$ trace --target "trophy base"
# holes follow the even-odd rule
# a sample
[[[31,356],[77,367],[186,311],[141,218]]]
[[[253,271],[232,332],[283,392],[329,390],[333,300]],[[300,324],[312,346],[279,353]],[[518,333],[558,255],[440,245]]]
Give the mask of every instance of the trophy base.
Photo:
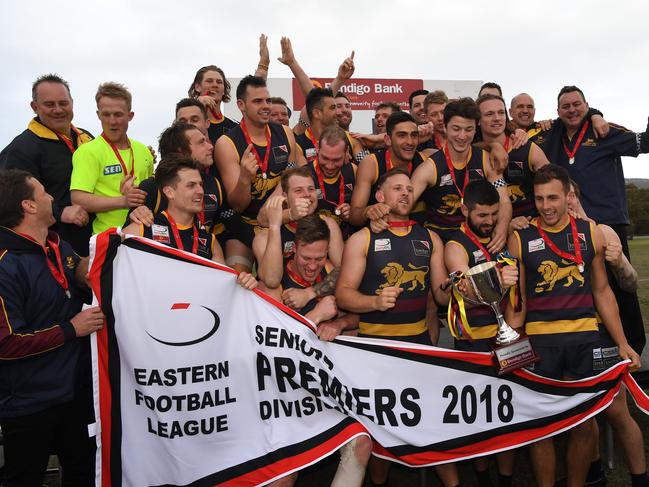
[[[536,362],[540,359],[535,353],[531,345],[529,338],[525,335],[521,335],[519,339],[511,343],[503,345],[494,344],[494,356],[498,375],[503,375],[517,369],[531,364]]]

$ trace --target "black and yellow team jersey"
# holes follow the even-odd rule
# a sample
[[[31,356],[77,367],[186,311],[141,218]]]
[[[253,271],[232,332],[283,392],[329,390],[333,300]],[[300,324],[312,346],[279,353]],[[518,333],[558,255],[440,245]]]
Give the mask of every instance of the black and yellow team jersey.
[[[319,149],[318,142],[313,135],[311,128],[307,128],[305,132],[301,134],[296,134],[295,137],[297,149],[302,153],[308,163],[312,162],[317,158]],[[354,161],[354,157],[351,149],[353,145],[351,136],[349,132],[345,131],[347,139],[347,143],[349,158],[350,161]]]
[[[295,238],[295,234],[297,226],[297,222],[288,222],[290,223],[283,224],[280,228],[280,234],[282,250],[283,261],[284,265],[290,260],[294,257],[296,246]]]
[[[265,172],[260,168],[252,181],[250,190],[251,196],[250,204],[241,214],[244,221],[251,225],[256,225],[258,212],[280,181],[281,173],[289,167],[289,159],[291,148],[284,126],[270,122],[268,126],[271,135],[270,154],[268,158],[268,164]],[[241,127],[239,124],[224,135],[232,144],[237,153],[240,160],[248,145]],[[262,162],[268,148],[264,145],[253,144]]]
[[[486,151],[475,147],[471,147],[468,162],[463,169],[454,168],[454,177],[450,171],[443,151],[439,151],[432,155],[431,159],[436,169],[436,185],[429,188],[421,195],[426,205],[426,225],[438,233],[444,242],[448,241],[454,231],[458,231],[464,218],[460,210],[464,189],[469,182],[486,178],[489,155]]]
[[[213,164],[206,170],[200,170],[202,178],[204,194],[203,201],[203,211],[198,216],[205,229],[212,233],[219,234],[224,231],[224,227],[222,223],[220,214],[225,205],[225,195],[220,181],[216,174]],[[157,186],[153,177],[143,180],[139,187],[147,193],[145,204],[152,212],[155,215],[167,209],[168,204],[167,199],[162,192]],[[130,219],[127,215],[125,226],[130,224]]]
[[[172,227],[165,211],[155,214],[154,223],[149,227],[142,225],[140,227],[140,234],[145,237],[174,248],[187,251],[211,260],[213,255],[212,251],[214,243],[215,236],[207,231],[200,223],[197,218],[192,226],[185,227],[180,225],[176,226],[180,237],[180,246],[176,238]]]
[[[359,231],[365,232],[367,237],[366,262],[365,272],[358,290],[365,295],[379,295],[385,287],[401,287],[403,290],[397,299],[395,307],[386,311],[375,311],[360,314],[359,330],[362,335],[383,336],[415,336],[427,332],[426,315],[426,304],[430,286],[430,262],[433,245],[429,231],[421,225],[416,224],[405,228],[388,229],[378,233],[371,232],[367,227]]]
[[[494,260],[494,256],[488,253],[487,247],[491,239],[476,237],[481,244],[484,250],[474,243],[467,234],[466,223],[462,223],[459,231],[455,232],[449,240],[447,245],[456,245],[463,249],[467,258],[467,264],[469,268],[486,262],[489,260]],[[480,305],[478,306],[466,307],[466,314],[468,323],[471,328],[471,338],[476,339],[485,339],[494,337],[497,332],[497,325],[494,313],[490,305]],[[501,310],[504,311],[507,302],[505,298],[501,302]],[[463,340],[469,339],[466,337],[459,338]]]
[[[533,148],[536,144],[529,141],[524,145],[517,149],[513,149],[509,150],[509,160],[508,165],[504,173],[504,178],[508,185],[508,191],[513,210],[513,217],[522,216],[537,216],[538,213],[536,209],[534,200],[533,183],[534,172],[532,168],[531,156]]]
[[[316,279],[313,283],[309,283],[302,278],[295,267],[294,261],[292,258],[285,262],[283,275],[281,281],[282,291],[290,288],[305,289],[316,284],[326,277],[333,268],[328,263],[325,265]],[[318,298],[314,298],[307,303],[303,308],[295,310],[300,314],[305,315],[309,312],[314,309],[318,302]]]
[[[369,206],[377,203],[375,195],[378,187],[378,182],[382,175],[394,168],[393,164],[389,161],[391,150],[384,151],[375,153],[370,156],[375,166],[374,177],[371,188],[367,206]],[[422,198],[419,201],[415,202],[410,216],[414,220],[423,225],[426,219],[426,206]],[[413,159],[405,168],[411,176],[417,167],[428,158],[420,152],[415,152]]]
[[[317,193],[317,212],[322,216],[327,216],[332,218],[338,223],[345,236],[345,230],[348,226],[336,212],[336,207],[344,203],[350,204],[354,186],[355,186],[355,177],[354,164],[347,164],[343,165],[337,178],[326,178],[318,166],[317,159],[312,162],[307,164],[311,174]]]
[[[591,222],[576,219],[577,238],[583,261],[583,273],[579,269],[577,264],[556,254],[544,240],[538,231],[538,218],[533,220],[527,229],[518,230],[513,233],[518,243],[521,260],[525,268],[526,290],[526,318],[525,329],[527,334],[534,338],[534,343],[550,346],[558,344],[565,345],[594,342],[599,339],[597,321],[591,286],[591,264],[595,255],[594,228]],[[547,236],[560,251],[575,255],[575,246],[570,222],[561,228],[544,229]]]
[[[223,135],[233,128],[239,125],[238,123],[224,116],[220,121],[210,120],[210,124],[208,128],[208,137],[213,145]]]

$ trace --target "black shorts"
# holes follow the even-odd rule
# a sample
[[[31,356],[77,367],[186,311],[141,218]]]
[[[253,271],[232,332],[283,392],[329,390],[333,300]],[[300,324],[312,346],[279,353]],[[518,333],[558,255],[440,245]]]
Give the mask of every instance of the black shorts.
[[[401,341],[418,344],[433,346],[430,336],[429,332],[424,332],[418,335],[406,336],[389,336],[375,335],[359,334],[356,336],[363,338],[377,338],[390,340]]]
[[[609,368],[622,360],[620,356],[618,347],[610,336],[605,326],[600,325],[600,341],[592,346],[592,354],[593,370],[599,372]]]
[[[531,371],[541,376],[556,379],[579,379],[588,377],[598,374],[593,368],[593,351],[597,346],[599,342],[594,343],[576,344],[557,346],[543,346],[536,344],[532,344],[534,350],[540,360],[527,368]]]
[[[486,339],[466,340],[454,340],[455,350],[469,352],[492,352],[492,343],[493,339],[485,338]]]

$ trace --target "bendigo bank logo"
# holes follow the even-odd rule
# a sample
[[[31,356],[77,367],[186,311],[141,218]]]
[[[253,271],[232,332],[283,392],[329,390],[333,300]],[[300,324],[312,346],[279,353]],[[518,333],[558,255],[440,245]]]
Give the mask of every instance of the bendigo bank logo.
[[[199,306],[208,311],[214,321],[207,333],[196,338],[184,341],[171,341],[163,340],[154,336],[146,330],[146,332],[152,339],[162,344],[170,346],[187,346],[194,345],[206,340],[216,333],[220,324],[220,319],[217,313],[213,310],[204,306]],[[180,324],[183,330],[192,330],[197,327],[190,325],[203,322],[206,321],[202,319],[196,320],[192,320],[193,317],[186,317],[182,321],[184,325]],[[171,306],[170,311],[186,311],[191,307],[190,303],[175,303]],[[173,329],[177,330],[181,327],[173,326]],[[200,315],[207,317],[205,313],[201,312]],[[177,313],[171,313],[174,315]]]
[[[418,285],[422,290],[426,289],[426,277],[429,270],[428,266],[417,267],[409,263],[407,267],[411,270],[406,270],[400,263],[390,262],[380,271],[386,280],[375,293],[379,294],[383,288],[390,287],[404,287],[410,283],[410,287],[406,291],[415,291]]]
[[[562,259],[561,263],[565,265],[560,267],[553,261],[548,260],[542,261],[536,271],[542,276],[543,280],[537,283],[535,290],[536,293],[548,292],[552,291],[557,283],[564,281],[563,287],[570,287],[575,281],[579,281],[579,287],[583,286],[585,282],[584,278],[579,271],[577,267],[574,263]]]

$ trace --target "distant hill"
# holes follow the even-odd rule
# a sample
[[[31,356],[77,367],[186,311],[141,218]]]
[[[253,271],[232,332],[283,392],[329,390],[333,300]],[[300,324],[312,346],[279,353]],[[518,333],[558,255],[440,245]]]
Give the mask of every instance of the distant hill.
[[[636,186],[637,188],[641,189],[645,189],[649,188],[649,179],[631,178],[632,179],[627,179],[625,180],[627,185],[632,184]]]

